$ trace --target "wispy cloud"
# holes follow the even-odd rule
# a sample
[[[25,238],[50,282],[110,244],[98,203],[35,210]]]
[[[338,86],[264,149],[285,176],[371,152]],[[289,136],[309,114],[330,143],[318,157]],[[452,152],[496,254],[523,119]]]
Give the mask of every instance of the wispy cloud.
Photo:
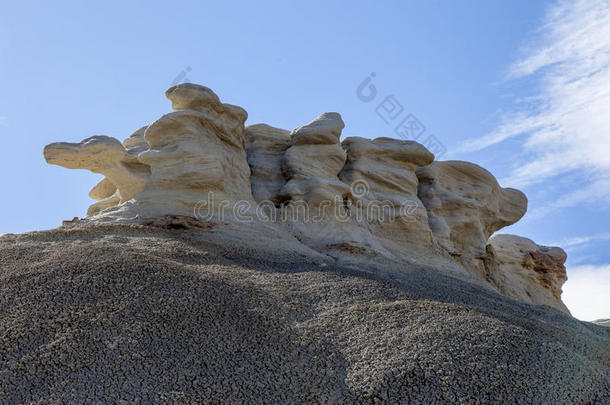
[[[574,237],[557,242],[554,243],[553,246],[560,246],[564,248],[570,248],[579,246],[586,245],[603,241],[610,241],[610,232],[593,235]]]
[[[610,241],[610,232],[603,232],[605,233],[594,234],[586,236],[579,236],[568,238],[561,240],[556,240],[548,244],[550,246],[560,246],[568,253],[568,272],[571,273],[572,266],[588,264],[599,264],[607,261],[606,252],[606,247]]]
[[[0,116],[0,125],[6,125],[6,117],[4,116]]]
[[[564,284],[563,289],[562,300],[570,310],[573,316],[579,319],[589,321],[602,318],[610,318],[610,264],[604,265],[586,265],[576,266],[568,268],[568,281]]]
[[[548,203],[544,206],[535,207],[528,212],[528,219],[534,219],[542,217],[557,209],[572,207],[587,203],[599,203],[610,208],[610,173],[596,172],[592,173],[583,173],[582,180],[578,185],[578,189],[567,193],[563,196],[555,200]],[[511,180],[501,180],[502,185],[506,184]],[[518,187],[518,185],[513,184],[512,187]]]
[[[502,180],[503,184],[515,187],[524,187],[549,180],[556,176],[572,173],[580,173],[579,193],[567,196],[534,214],[543,216],[550,210],[572,206],[585,202],[610,202],[610,0],[555,1],[548,10],[544,22],[536,38],[523,51],[524,57],[511,66],[506,75],[506,80],[533,79],[535,92],[524,102],[516,102],[514,111],[503,114],[500,123],[493,132],[485,136],[467,141],[460,148],[461,153],[480,150],[518,136],[522,137],[523,154],[508,177]]]

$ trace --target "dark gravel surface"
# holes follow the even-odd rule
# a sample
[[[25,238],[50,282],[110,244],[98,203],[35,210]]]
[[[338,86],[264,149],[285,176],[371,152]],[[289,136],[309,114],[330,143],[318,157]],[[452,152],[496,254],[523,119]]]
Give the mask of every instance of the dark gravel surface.
[[[197,235],[206,231],[168,230],[131,226],[108,226],[4,236],[0,240],[0,403],[405,403],[549,403],[607,403],[610,399],[610,328],[582,322],[551,309],[519,303],[463,282],[426,271],[414,272],[401,285],[333,265],[324,265],[288,254],[272,257],[210,243]]]

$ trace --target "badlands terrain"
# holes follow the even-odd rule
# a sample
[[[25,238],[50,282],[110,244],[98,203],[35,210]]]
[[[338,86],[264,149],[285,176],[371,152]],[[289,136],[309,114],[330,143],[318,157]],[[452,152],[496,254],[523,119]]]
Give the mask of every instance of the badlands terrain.
[[[183,83],[165,92],[174,110],[122,140],[97,135],[76,143],[59,142],[46,146],[43,157],[50,163],[73,169],[86,169],[105,177],[88,193],[94,201],[85,218],[65,221],[59,229],[0,237],[0,403],[399,403],[606,403],[610,397],[610,328],[573,319],[561,299],[561,287],[569,275],[565,268],[566,254],[561,248],[542,246],[524,237],[497,232],[520,219],[527,210],[527,197],[518,190],[501,187],[490,172],[470,162],[434,160],[434,155],[418,142],[385,138],[340,137],[345,124],[338,113],[328,112],[291,131],[260,124],[245,126],[247,114],[243,108],[223,103],[209,88]]]

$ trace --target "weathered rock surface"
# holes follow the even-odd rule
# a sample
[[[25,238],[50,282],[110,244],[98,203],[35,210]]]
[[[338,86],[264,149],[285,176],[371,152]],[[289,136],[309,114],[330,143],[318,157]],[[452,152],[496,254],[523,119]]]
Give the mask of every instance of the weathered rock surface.
[[[433,162],[434,156],[417,142],[351,137],[339,142],[344,125],[339,113],[327,113],[290,132],[262,124],[245,127],[246,111],[222,102],[209,88],[188,83],[175,86],[165,92],[174,110],[121,142],[100,135],[76,144],[58,143],[45,147],[46,161],[66,167],[89,169],[106,177],[89,192],[98,202],[90,208],[87,218],[65,221],[59,230],[0,237],[0,403],[252,403],[603,403],[610,396],[610,329],[573,320],[560,298],[566,256],[562,249],[542,247],[525,238],[491,234],[523,217],[528,201],[518,190],[502,188],[488,171],[469,162]],[[266,215],[260,216],[256,202],[268,202]]]
[[[342,181],[350,185],[353,211],[360,210],[357,214],[361,216],[373,235],[400,244],[410,243],[414,246],[421,244],[428,245],[432,244],[432,234],[428,224],[427,212],[417,195],[418,180],[415,174],[415,168],[431,164],[435,157],[424,147],[416,142],[385,138],[369,139],[358,137],[348,137],[341,143],[347,154],[347,161],[339,176]]]
[[[123,146],[127,149],[129,153],[136,156],[140,153],[145,151],[150,147],[144,138],[145,131],[149,126],[142,126],[122,142]]]
[[[294,129],[291,134],[291,145],[285,152],[283,162],[283,169],[288,181],[281,191],[281,197],[288,201],[304,201],[312,207],[318,207],[321,203],[333,202],[331,203],[342,202],[349,189],[347,185],[339,180],[338,175],[345,163],[346,155],[339,141],[344,124],[339,113],[324,113],[308,124]]]
[[[117,189],[115,185],[106,177],[103,179],[91,189],[88,195],[93,199],[98,200],[98,201],[109,197],[116,193]]]
[[[322,256],[314,256],[305,245],[286,245],[284,235],[256,234],[257,248],[252,250],[233,234],[235,228],[216,226],[208,230],[198,227],[169,230],[133,225],[82,225],[82,221],[66,229],[0,237],[0,402],[4,404],[67,403],[293,403],[424,403],[536,403],[604,404],[610,395],[610,328],[582,322],[552,309],[524,304],[480,287],[422,269],[413,269],[406,284],[391,282],[360,272],[370,270],[366,263],[352,270]]]
[[[89,214],[94,214],[110,206],[125,202],[135,197],[143,188],[150,174],[149,167],[138,160],[135,152],[125,148],[117,139],[106,136],[94,136],[77,143],[60,142],[47,145],[44,150],[45,159],[49,163],[72,169],[86,169],[96,173],[102,174],[107,177],[90,191],[90,196],[101,201],[90,207]]]
[[[121,204],[123,201],[117,191],[117,187],[106,177],[91,189],[89,193],[90,198],[100,201],[88,207],[88,215],[94,215],[108,208]],[[144,126],[139,129],[126,139],[122,143],[129,155],[136,156],[140,153],[148,149],[148,145],[143,138],[144,131],[148,127]],[[145,180],[143,180],[134,188],[130,190],[130,194],[133,198],[142,190]],[[136,166],[139,161],[132,158],[129,161],[121,163],[127,167],[133,166],[135,161]],[[145,179],[148,179],[149,169],[147,166]]]
[[[527,199],[523,193],[514,189],[500,187],[493,175],[483,168],[475,164],[461,161],[441,161],[420,168],[416,171],[419,182],[418,195],[428,211],[429,223],[437,242],[450,253],[458,256],[467,255],[476,258],[484,258],[486,253],[485,249],[488,238],[499,229],[517,222],[527,211]]]
[[[510,297],[526,302],[553,307],[569,314],[568,310],[561,300],[561,287],[567,279],[566,270],[564,264],[568,255],[561,248],[541,246],[526,238],[507,234],[495,234],[488,241],[486,264],[487,272],[493,283],[502,293]]]
[[[58,143],[47,146],[44,153],[48,162],[71,168],[84,168],[107,176],[89,192],[98,202],[91,206],[83,223],[94,224],[113,222],[147,224],[153,223],[173,229],[198,220],[211,224],[232,223],[235,228],[232,237],[251,247],[253,238],[270,231],[296,246],[303,243],[310,249],[307,254],[329,256],[347,266],[359,267],[364,263],[372,271],[404,283],[410,266],[435,271],[533,303],[549,305],[565,310],[560,304],[560,279],[550,282],[540,291],[543,278],[526,277],[504,258],[501,265],[492,250],[486,251],[489,237],[498,230],[517,221],[526,211],[527,199],[520,191],[501,187],[488,171],[472,163],[452,161],[435,162],[432,153],[416,142],[382,138],[371,140],[354,136],[340,141],[344,123],[339,113],[326,113],[290,132],[263,124],[244,126],[248,114],[241,107],[225,104],[207,87],[186,83],[171,87],[166,93],[174,111],[139,129],[122,142],[110,137],[96,136],[77,144]],[[532,268],[554,274],[558,264],[534,252]],[[158,218],[178,218],[183,220],[166,223]],[[548,300],[528,297],[528,293],[542,297],[548,295]],[[491,277],[489,271],[492,266],[498,275]]]
[[[287,181],[282,170],[282,165],[285,151],[291,146],[291,132],[287,130],[272,127],[265,124],[248,125],[245,129],[247,159],[251,169],[251,184],[253,197],[257,202],[270,201],[277,205],[280,201],[280,191]]]
[[[244,138],[244,123],[248,114],[239,107],[221,103],[218,97],[208,88],[188,83],[170,88],[166,93],[166,97],[172,101],[172,108],[176,111],[163,116],[146,128],[143,136],[150,149],[139,154],[138,159],[151,167],[151,176],[136,200],[137,214],[147,217],[170,214],[177,215],[194,215],[199,204],[204,204],[207,212],[211,214],[220,209],[223,201],[233,203],[242,200],[252,200],[250,184],[250,169],[247,163]]]
[[[338,175],[345,163],[346,154],[339,141],[344,124],[339,113],[324,113],[306,125],[295,128],[291,133],[291,144],[284,154],[282,170],[288,181],[279,192],[281,223],[287,231],[317,250],[329,248],[331,254],[343,254],[334,248],[343,242],[361,249],[373,249],[378,252],[384,250],[367,229],[352,221],[347,203],[351,192],[349,186],[340,180]]]

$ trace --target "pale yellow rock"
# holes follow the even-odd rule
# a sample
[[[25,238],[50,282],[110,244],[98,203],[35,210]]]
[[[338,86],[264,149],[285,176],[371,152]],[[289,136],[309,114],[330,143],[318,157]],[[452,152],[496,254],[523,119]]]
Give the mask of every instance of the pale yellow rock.
[[[347,204],[350,196],[350,187],[337,176],[345,164],[346,154],[339,141],[344,124],[339,113],[328,112],[321,115],[306,125],[294,129],[291,134],[291,144],[284,154],[282,169],[288,180],[279,192],[279,199],[281,203],[280,214],[283,226],[293,235],[318,249],[323,250],[330,246],[333,253],[342,254],[334,248],[344,243],[359,249],[363,248],[380,252],[385,249],[372,237],[368,229],[353,221]]]
[[[432,241],[432,233],[428,224],[427,212],[417,195],[418,180],[415,174],[416,168],[430,164],[434,159],[434,155],[417,142],[385,138],[369,139],[358,137],[348,137],[341,143],[347,153],[347,161],[339,176],[341,180],[350,185],[352,204],[352,210],[361,210],[357,213],[363,218],[370,232],[377,238],[383,238],[401,244],[410,243],[414,246],[422,244],[429,245]]]
[[[101,201],[89,207],[88,211],[88,215],[93,215],[107,208],[121,204],[121,199],[117,193],[117,187],[106,177],[96,185],[92,189],[89,193],[90,198]],[[124,140],[122,144],[130,155],[136,156],[141,152],[148,149],[148,145],[145,141],[143,137],[144,132],[147,127],[146,125],[137,130],[128,138]],[[136,194],[140,191],[136,190]],[[143,187],[143,182],[140,189]]]
[[[92,191],[92,197],[105,201],[101,206],[108,207],[111,201],[125,202],[136,196],[142,189],[150,173],[148,166],[141,163],[135,155],[130,153],[117,139],[106,136],[94,136],[77,143],[69,143],[63,142],[47,145],[44,150],[44,155],[47,162],[71,169],[86,169],[106,176],[107,181],[98,184]],[[112,188],[108,183],[112,183],[117,191],[112,195],[108,196]],[[95,205],[89,213],[96,213],[99,206]]]
[[[280,203],[280,190],[286,184],[287,180],[282,171],[282,164],[285,152],[291,144],[291,132],[287,130],[272,127],[265,124],[248,125],[245,129],[247,159],[251,169],[251,184],[253,197],[257,202],[270,201],[274,204]]]
[[[526,238],[518,236],[505,234],[496,234],[490,238],[487,247],[488,257],[486,261],[486,267],[489,278],[499,291],[508,296],[522,301],[540,305],[550,306],[569,314],[568,310],[561,300],[561,287],[567,279],[566,270],[564,264],[568,255],[561,248],[541,246]]]
[[[476,258],[484,258],[487,240],[495,232],[518,221],[527,211],[527,199],[523,193],[515,189],[500,187],[493,175],[483,168],[473,163],[458,161],[440,161],[417,169],[416,173],[419,180],[418,195],[428,212],[429,224],[438,243],[450,253],[458,256],[465,255]]]
[[[346,154],[341,145],[339,140],[344,124],[339,113],[323,113],[310,123],[292,130],[291,146],[285,152],[283,162],[283,170],[288,179],[287,183],[280,192],[280,198],[291,201],[304,201],[312,207],[316,207],[323,203],[330,203],[334,204],[338,201],[342,201],[349,191],[349,187],[338,178],[339,173],[345,164]]]
[[[165,92],[165,96],[170,100],[174,111],[193,110],[202,113],[211,129],[217,131],[216,135],[226,143],[239,148],[244,148],[244,123],[247,118],[247,113],[243,108],[234,105],[221,103],[217,95],[210,89],[204,86],[188,83],[183,83],[170,88]]]
[[[306,246],[308,252],[358,270],[368,271],[407,282],[408,273],[424,269],[450,275],[530,303],[548,305],[567,312],[560,299],[561,285],[565,279],[565,253],[559,249],[541,247],[524,238],[490,237],[496,231],[519,220],[527,210],[527,199],[520,191],[501,187],[489,172],[475,164],[457,161],[433,162],[434,156],[419,143],[385,138],[370,139],[351,137],[339,142],[344,125],[339,113],[324,113],[313,121],[290,132],[263,124],[244,126],[248,114],[242,108],[224,103],[207,87],[187,83],[172,87],[166,93],[174,111],[139,129],[122,142],[110,137],[95,136],[78,143],[57,143],[46,146],[44,153],[48,162],[70,168],[87,169],[105,176],[88,194],[98,201],[89,208],[88,216],[72,226],[111,222],[167,225],[168,229],[186,224],[198,224],[198,232],[214,232],[218,243],[236,243],[245,248],[259,249],[272,238],[298,250]]]
[[[143,126],[135,131],[129,138],[125,139],[122,143],[127,150],[129,154],[137,156],[140,153],[148,149],[149,147],[144,138],[144,134],[148,126]]]
[[[91,189],[89,193],[89,197],[95,200],[102,200],[107,198],[115,194],[117,190],[116,186],[107,178],[105,176],[100,182]]]
[[[140,161],[150,166],[151,174],[141,193],[136,198],[137,214],[142,217],[152,217],[162,215],[214,215],[238,201],[253,201],[250,186],[250,169],[247,163],[244,140],[244,123],[248,114],[239,107],[221,103],[216,95],[206,87],[185,83],[170,88],[165,94],[172,102],[173,112],[163,116],[146,128],[143,138],[150,148],[137,156]],[[202,206],[206,212],[197,212]]]
[[[87,216],[90,217],[99,213],[109,208],[117,206],[122,203],[119,197],[116,192],[114,194],[95,203],[88,207]]]

